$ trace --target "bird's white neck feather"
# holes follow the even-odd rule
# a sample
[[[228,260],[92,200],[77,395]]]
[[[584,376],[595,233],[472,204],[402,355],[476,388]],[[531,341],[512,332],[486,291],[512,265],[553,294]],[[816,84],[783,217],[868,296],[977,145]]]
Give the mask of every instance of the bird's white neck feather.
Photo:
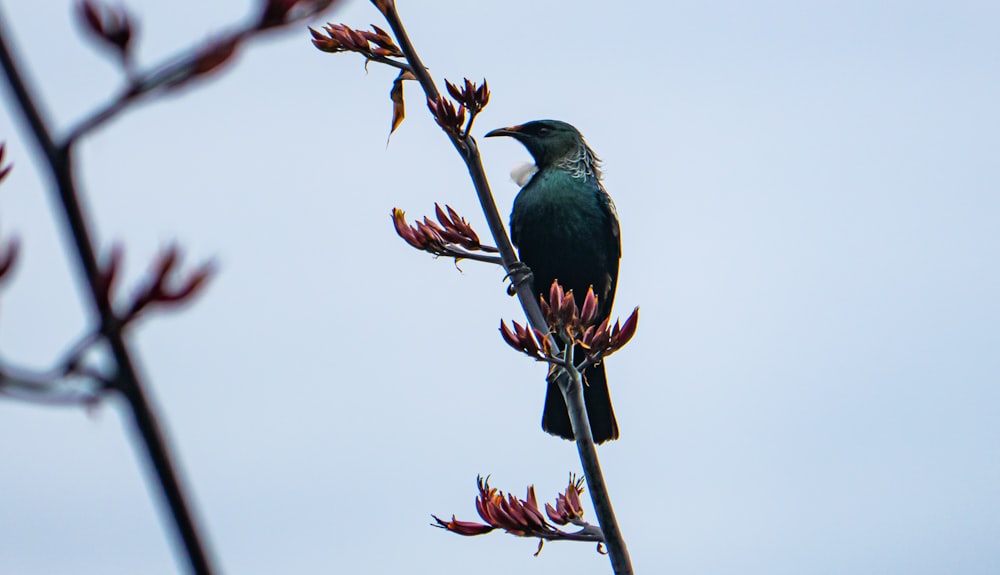
[[[518,186],[522,187],[526,185],[531,178],[538,170],[537,166],[532,163],[523,163],[515,166],[510,173],[511,178]]]

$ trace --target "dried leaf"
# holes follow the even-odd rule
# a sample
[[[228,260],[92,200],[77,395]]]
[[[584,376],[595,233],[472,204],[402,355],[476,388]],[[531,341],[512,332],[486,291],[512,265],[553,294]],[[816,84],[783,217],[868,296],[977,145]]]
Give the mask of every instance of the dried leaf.
[[[390,96],[393,103],[393,113],[390,137],[402,122],[405,117],[405,110],[403,94],[403,82],[406,80],[416,80],[415,76],[409,71],[403,69],[394,81]]]

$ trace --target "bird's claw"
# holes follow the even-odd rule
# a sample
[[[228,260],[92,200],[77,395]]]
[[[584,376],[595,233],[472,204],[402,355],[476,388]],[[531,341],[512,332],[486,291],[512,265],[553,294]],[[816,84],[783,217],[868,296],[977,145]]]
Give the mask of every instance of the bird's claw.
[[[517,261],[509,268],[508,272],[504,278],[505,281],[510,280],[510,284],[507,288],[508,295],[512,296],[516,295],[518,286],[526,282],[533,282],[533,274],[530,268],[522,262]]]

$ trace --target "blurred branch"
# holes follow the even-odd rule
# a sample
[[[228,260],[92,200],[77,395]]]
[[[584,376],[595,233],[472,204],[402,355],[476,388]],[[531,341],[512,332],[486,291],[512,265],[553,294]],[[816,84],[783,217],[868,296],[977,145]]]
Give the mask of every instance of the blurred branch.
[[[16,99],[30,126],[34,136],[45,157],[66,222],[71,232],[79,261],[88,285],[92,304],[116,365],[114,387],[124,395],[130,405],[134,422],[142,438],[187,552],[193,572],[206,575],[212,572],[192,516],[184,497],[179,479],[168,451],[165,438],[136,372],[133,359],[119,328],[106,291],[102,289],[102,277],[86,220],[81,207],[72,169],[71,141],[62,146],[55,143],[47,126],[43,120],[14,60],[6,43],[6,31],[0,28],[0,62]]]
[[[91,0],[81,0],[78,5],[81,20],[86,28],[98,41],[118,52],[127,84],[118,94],[71,129],[65,139],[64,145],[68,146],[148,96],[182,87],[194,80],[208,75],[232,60],[244,43],[263,33],[303,22],[332,6],[336,0],[266,0],[262,2],[260,12],[247,22],[223,32],[197,46],[186,48],[179,53],[144,71],[135,71],[132,54],[134,34],[131,19],[124,8],[104,7]]]
[[[99,402],[107,388],[108,380],[97,372],[82,365],[84,356],[100,338],[98,332],[90,332],[69,348],[64,357],[48,370],[38,371],[14,367],[0,360],[0,395],[47,405],[74,406],[92,406]],[[6,282],[17,261],[19,252],[19,242],[17,236],[7,240],[0,239],[0,285]],[[10,172],[10,166],[2,167],[5,145],[0,143],[0,182]]]
[[[60,368],[56,368],[41,372],[12,367],[0,362],[0,394],[11,398],[40,404],[57,406],[92,407],[98,404],[111,390],[108,380],[98,372],[81,367],[70,372]]]
[[[100,266],[73,169],[73,143],[147,96],[178,88],[216,71],[233,57],[243,42],[264,32],[304,21],[331,6],[335,0],[261,0],[258,12],[247,22],[146,71],[136,71],[133,62],[134,31],[131,18],[124,8],[107,8],[91,0],[81,0],[77,5],[79,20],[96,41],[117,53],[126,79],[126,87],[101,107],[75,125],[61,141],[55,139],[39,108],[39,100],[30,90],[6,41],[5,18],[0,15],[0,62],[12,92],[43,155],[85,279],[100,338],[107,344],[114,363],[113,375],[106,378],[79,365],[78,360],[67,360],[65,370],[40,373],[8,369],[0,374],[4,388],[41,397],[69,373],[82,374],[102,382],[95,394],[110,388],[124,395],[183,543],[193,573],[210,574],[212,570],[167,446],[166,440],[140,378],[122,330],[146,308],[177,303],[190,299],[202,287],[214,268],[209,263],[182,280],[171,279],[179,255],[176,248],[168,249],[157,261],[146,285],[138,291],[122,313],[116,313],[112,301],[112,287],[121,251],[113,250],[108,265]]]

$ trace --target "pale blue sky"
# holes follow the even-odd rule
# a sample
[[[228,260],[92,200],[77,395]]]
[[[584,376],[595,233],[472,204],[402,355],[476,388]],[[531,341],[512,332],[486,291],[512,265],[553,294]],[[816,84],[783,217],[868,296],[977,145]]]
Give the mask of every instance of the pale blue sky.
[[[414,41],[437,80],[487,77],[494,94],[475,131],[551,117],[576,124],[606,163],[606,185],[618,205],[624,236],[617,312],[643,306],[638,337],[607,366],[623,438],[599,450],[618,515],[639,572],[681,574],[997,573],[1000,569],[1000,267],[1000,78],[1000,5],[989,2],[689,2],[638,4],[598,2],[398,2]],[[367,572],[604,573],[609,564],[588,545],[552,543],[535,559],[535,542],[497,534],[467,540],[428,527],[431,513],[473,519],[476,474],[492,473],[495,485],[521,493],[528,482],[550,500],[579,465],[574,447],[540,431],[544,369],[507,349],[496,331],[500,318],[520,319],[519,307],[503,293],[502,272],[469,262],[461,268],[410,249],[392,233],[388,210],[397,205],[415,217],[449,202],[486,234],[465,169],[408,85],[409,117],[386,148],[392,71],[313,50],[304,31],[282,34],[245,52],[225,73],[197,88],[134,111],[87,140],[80,151],[79,173],[102,243],[125,241],[129,277],[135,278],[158,247],[176,238],[194,260],[217,258],[221,273],[192,308],[143,323],[135,343],[220,568],[234,574]],[[34,574],[176,573],[176,553],[118,404],[91,414],[0,401],[0,572]],[[44,367],[86,326],[75,273],[26,135],[7,98],[0,117],[0,133],[16,169],[0,189],[0,231],[21,235],[25,250],[17,274],[1,293],[0,355],[7,360]],[[4,16],[52,118],[63,128],[97,105],[118,86],[114,67],[80,38],[68,1],[3,2]],[[254,2],[126,1],[141,22],[140,60],[150,63],[248,13]],[[513,141],[487,141],[480,144],[501,211],[507,213],[516,190],[507,172],[528,154]],[[382,22],[374,7],[355,0],[329,17],[356,27]]]

